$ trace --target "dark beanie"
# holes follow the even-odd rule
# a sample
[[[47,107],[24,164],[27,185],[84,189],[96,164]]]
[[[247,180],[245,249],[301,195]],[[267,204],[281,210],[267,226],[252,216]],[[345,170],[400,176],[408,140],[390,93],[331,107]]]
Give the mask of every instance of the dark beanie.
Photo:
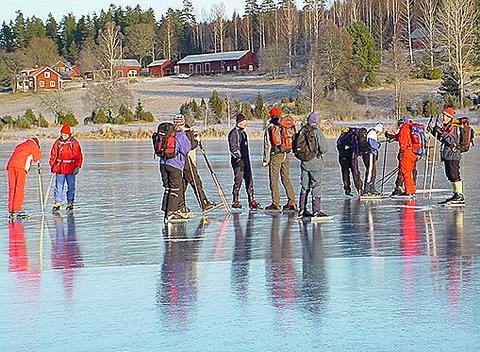
[[[245,120],[247,120],[247,119],[244,115],[240,113],[240,115],[239,113],[236,117],[236,122],[237,124]]]

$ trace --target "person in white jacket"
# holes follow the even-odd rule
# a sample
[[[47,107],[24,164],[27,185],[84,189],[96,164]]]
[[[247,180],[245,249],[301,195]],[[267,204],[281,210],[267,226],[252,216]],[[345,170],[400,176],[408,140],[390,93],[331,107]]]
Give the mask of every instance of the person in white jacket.
[[[368,196],[379,195],[375,188],[376,173],[376,165],[378,158],[379,151],[381,144],[377,138],[382,134],[384,129],[383,124],[377,123],[374,128],[369,130],[367,135],[367,139],[369,147],[368,151],[362,155],[363,161],[366,168],[363,195]]]

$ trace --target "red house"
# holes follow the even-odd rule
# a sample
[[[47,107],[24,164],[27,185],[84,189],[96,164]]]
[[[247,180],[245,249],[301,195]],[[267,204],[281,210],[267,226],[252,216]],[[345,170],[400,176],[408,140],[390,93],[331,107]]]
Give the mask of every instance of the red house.
[[[80,70],[78,65],[73,65],[69,63],[62,61],[58,61],[55,65],[51,66],[54,70],[62,75],[66,78],[75,78],[80,77]]]
[[[164,60],[158,60],[154,61],[147,66],[150,74],[152,76],[160,76],[160,77],[172,75],[174,74],[174,65],[173,61],[166,59],[162,59]]]
[[[137,59],[121,59],[119,60],[114,60],[113,65],[113,74],[118,77],[133,77],[140,76],[141,70],[141,66]]]
[[[61,90],[63,87],[63,82],[61,78],[61,75],[50,67],[44,66],[39,68],[20,71],[20,74],[16,78],[16,84],[15,91],[25,91],[50,90]]]
[[[179,69],[179,73],[200,75],[235,73],[246,71],[255,71],[258,67],[258,61],[256,55],[247,49],[246,51],[234,51],[208,54],[192,55],[187,56],[178,62]]]

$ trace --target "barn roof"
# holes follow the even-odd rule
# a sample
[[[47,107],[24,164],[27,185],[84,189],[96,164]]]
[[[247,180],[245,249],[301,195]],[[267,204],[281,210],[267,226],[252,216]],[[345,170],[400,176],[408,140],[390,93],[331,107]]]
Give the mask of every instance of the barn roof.
[[[206,62],[220,61],[224,61],[239,60],[250,51],[246,50],[244,51],[235,51],[215,53],[210,54],[190,55],[187,56],[178,62],[178,64],[186,64]]]
[[[135,59],[122,59],[118,60],[113,60],[113,66],[116,67],[134,66],[141,67],[140,63]]]
[[[151,63],[146,67],[149,67],[160,66],[164,64],[168,61],[170,60],[167,59],[164,59],[160,60],[156,60]]]

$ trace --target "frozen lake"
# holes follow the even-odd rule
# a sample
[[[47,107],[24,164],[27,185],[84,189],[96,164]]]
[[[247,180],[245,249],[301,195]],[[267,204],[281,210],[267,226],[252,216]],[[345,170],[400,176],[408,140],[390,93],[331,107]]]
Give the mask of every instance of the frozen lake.
[[[480,346],[480,197],[478,184],[480,158],[477,147],[464,156],[463,175],[467,206],[463,210],[439,208],[434,204],[451,193],[441,166],[437,167],[436,183],[432,201],[419,196],[416,203],[390,200],[370,203],[344,199],[333,141],[326,159],[323,187],[325,211],[335,216],[335,220],[325,224],[304,224],[285,214],[243,211],[226,218],[221,208],[213,211],[205,225],[200,219],[165,228],[160,208],[162,189],[150,142],[84,143],[86,163],[78,179],[77,207],[74,215],[55,217],[48,213],[43,234],[38,202],[36,169],[28,176],[26,210],[33,215],[29,220],[9,225],[7,219],[0,220],[0,351],[311,351],[319,349],[330,351],[473,351]],[[207,142],[205,148],[230,201],[232,178],[225,142]],[[270,200],[266,169],[261,168],[260,141],[252,143],[256,193],[264,207]],[[198,165],[208,194],[217,202],[218,197],[203,162],[199,157]],[[6,172],[1,170],[0,212],[6,216]],[[4,165],[12,149],[12,144],[1,144],[0,165]],[[389,145],[389,171],[396,164],[396,146]],[[293,179],[298,194],[299,165],[295,162],[292,166]],[[187,203],[192,209],[199,209],[190,190]],[[50,176],[44,169],[44,190]],[[418,173],[424,174],[422,161]]]

